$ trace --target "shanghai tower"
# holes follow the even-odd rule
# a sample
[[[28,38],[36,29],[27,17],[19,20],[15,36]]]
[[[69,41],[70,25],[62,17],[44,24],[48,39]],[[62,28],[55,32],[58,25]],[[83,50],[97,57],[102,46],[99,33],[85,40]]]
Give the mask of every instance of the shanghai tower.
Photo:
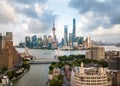
[[[73,19],[73,26],[72,39],[72,45],[73,43],[74,41],[75,43],[76,33],[76,21],[74,17]]]

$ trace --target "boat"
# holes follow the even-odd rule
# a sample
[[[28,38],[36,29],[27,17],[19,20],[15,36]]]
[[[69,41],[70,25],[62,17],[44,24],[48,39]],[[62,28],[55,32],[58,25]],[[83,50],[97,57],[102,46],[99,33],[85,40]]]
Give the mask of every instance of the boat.
[[[46,54],[51,54],[49,53],[43,53]]]

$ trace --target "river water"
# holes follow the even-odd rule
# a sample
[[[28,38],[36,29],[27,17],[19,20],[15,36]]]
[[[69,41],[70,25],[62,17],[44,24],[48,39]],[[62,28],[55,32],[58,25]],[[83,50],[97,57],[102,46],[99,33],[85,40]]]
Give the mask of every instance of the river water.
[[[49,69],[48,68],[50,64],[32,64],[30,69],[24,76],[17,80],[14,84],[14,86],[46,86],[46,83],[48,79],[48,73]]]
[[[29,71],[22,77],[15,82],[14,85],[15,86],[46,86],[46,83],[48,79],[48,73],[49,69],[48,69],[50,64],[32,64]],[[53,58],[57,53],[58,55],[58,51],[56,50],[49,50],[33,49],[29,49],[29,53],[34,56],[38,58]],[[68,55],[66,56],[73,54],[77,54],[75,55],[80,54],[84,54],[87,52],[84,50],[78,50],[80,51],[74,50],[76,51],[59,51],[59,55]],[[120,48],[119,47],[109,46],[105,46],[105,51],[115,50],[116,51],[120,51]],[[24,52],[24,49],[22,48],[17,48],[17,51],[20,52]]]

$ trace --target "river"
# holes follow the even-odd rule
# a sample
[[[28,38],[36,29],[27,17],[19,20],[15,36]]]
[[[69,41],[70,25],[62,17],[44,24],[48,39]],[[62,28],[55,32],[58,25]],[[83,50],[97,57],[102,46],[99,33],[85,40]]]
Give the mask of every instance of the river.
[[[15,80],[14,86],[46,86],[46,83],[48,79],[48,75],[49,67],[50,64],[31,64],[30,70],[22,77],[16,81]],[[29,49],[29,54],[30,54],[38,58],[54,58],[55,55],[59,53],[58,52],[57,50],[49,50],[35,49]],[[77,54],[75,55],[80,54],[85,54],[86,51],[84,50],[80,51],[74,50],[76,51],[61,51],[60,49],[59,54],[60,55],[68,55],[66,56],[73,54]],[[22,48],[16,48],[18,52],[24,52],[24,49]]]
[[[48,73],[49,69],[48,69],[50,64],[32,64],[29,71],[22,77],[15,82],[14,85],[15,86],[46,86],[46,83],[48,79]],[[29,53],[34,56],[38,58],[52,58],[59,52],[56,50],[49,50],[33,49],[29,49]],[[60,55],[68,55],[66,56],[73,54],[77,54],[75,55],[80,54],[85,54],[86,51],[85,50],[81,50],[77,51],[78,50],[72,51],[61,51],[60,49],[59,54]],[[105,46],[105,51],[114,50],[116,51],[120,51],[120,48],[119,47],[109,46]],[[24,49],[20,48],[16,48],[18,52],[24,52]]]

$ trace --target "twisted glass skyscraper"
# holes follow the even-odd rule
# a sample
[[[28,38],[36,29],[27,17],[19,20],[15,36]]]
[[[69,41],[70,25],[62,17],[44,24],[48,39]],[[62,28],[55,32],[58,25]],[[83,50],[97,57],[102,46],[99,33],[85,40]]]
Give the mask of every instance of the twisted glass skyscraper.
[[[73,26],[72,39],[72,43],[75,42],[76,32],[76,21],[74,17],[73,19]]]

